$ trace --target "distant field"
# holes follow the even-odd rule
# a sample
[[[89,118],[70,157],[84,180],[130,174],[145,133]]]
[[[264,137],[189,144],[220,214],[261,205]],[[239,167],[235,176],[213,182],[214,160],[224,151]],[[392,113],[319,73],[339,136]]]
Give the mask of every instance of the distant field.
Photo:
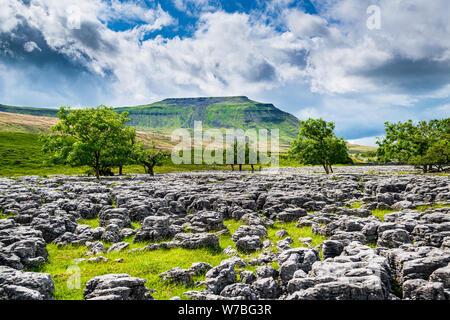
[[[369,146],[365,146],[353,144],[348,143],[349,152],[352,153],[361,153],[369,151],[377,151],[378,148],[377,147]]]

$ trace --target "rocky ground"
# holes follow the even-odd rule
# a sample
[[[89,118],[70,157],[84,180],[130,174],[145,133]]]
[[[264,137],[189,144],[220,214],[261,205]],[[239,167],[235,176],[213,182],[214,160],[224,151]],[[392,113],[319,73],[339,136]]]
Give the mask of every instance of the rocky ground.
[[[30,177],[0,179],[0,288],[0,299],[53,299],[55,287],[51,274],[30,271],[49,263],[48,245],[53,244],[62,247],[74,245],[86,248],[86,257],[72,262],[104,263],[106,253],[119,252],[123,254],[117,262],[131,254],[161,250],[211,248],[229,257],[215,265],[198,260],[188,268],[172,268],[160,274],[160,281],[180,284],[186,287],[183,298],[198,299],[277,299],[300,300],[354,299],[450,299],[450,185],[448,176],[430,176],[416,175],[411,167],[335,167],[335,174],[328,176],[320,173],[320,168],[286,168],[276,172],[265,171],[256,173],[222,172],[182,173],[148,176],[133,176],[105,178],[99,182],[89,177],[57,176],[48,178]],[[84,299],[153,299],[153,291],[145,285],[148,280],[128,274],[111,273],[91,278],[84,288]],[[279,229],[276,235],[279,240],[275,242],[268,240],[268,233],[274,223],[295,222],[298,228],[310,228],[311,232],[328,239],[314,246],[311,238],[292,239],[288,231]],[[220,246],[219,236],[230,232],[224,222],[231,218],[243,224],[231,234],[232,246],[224,248]],[[98,219],[98,228],[80,224],[83,219]],[[124,239],[132,239],[132,243],[146,243],[144,247],[132,249]],[[253,270],[242,270],[246,266],[254,266]]]

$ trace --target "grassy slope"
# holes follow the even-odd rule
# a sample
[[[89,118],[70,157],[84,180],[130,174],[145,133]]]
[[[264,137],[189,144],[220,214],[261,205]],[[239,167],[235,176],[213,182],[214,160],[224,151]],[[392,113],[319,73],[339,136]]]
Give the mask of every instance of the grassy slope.
[[[4,105],[0,104],[0,112],[4,112],[20,114],[37,116],[52,117],[57,117],[58,109],[50,108],[38,108],[28,107],[12,106]]]
[[[61,166],[52,166],[48,167],[42,165],[45,159],[41,151],[41,145],[39,141],[39,135],[34,134],[16,133],[6,133],[0,132],[0,176],[51,174],[80,174],[83,172],[83,168],[73,168]]]
[[[37,116],[3,112],[0,111],[0,132],[7,132],[30,133],[51,133],[50,127],[58,122],[57,118],[49,117]]]
[[[379,148],[377,147],[369,146],[365,146],[353,144],[348,143],[348,146],[350,153],[361,153],[369,151],[375,151]]]

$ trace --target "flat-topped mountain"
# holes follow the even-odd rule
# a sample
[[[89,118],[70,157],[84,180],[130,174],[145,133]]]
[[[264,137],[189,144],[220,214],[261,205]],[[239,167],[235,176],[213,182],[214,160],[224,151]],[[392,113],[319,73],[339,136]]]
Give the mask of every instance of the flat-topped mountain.
[[[234,97],[212,97],[190,98],[172,98],[163,100],[152,104],[133,107],[116,108],[117,113],[125,111],[129,112],[131,120],[131,125],[135,126],[139,129],[152,128],[170,129],[179,128],[194,128],[194,121],[203,121],[203,128],[234,128],[247,129],[251,128],[260,129],[274,129],[278,128],[280,131],[280,141],[287,142],[297,137],[300,122],[296,117],[277,108],[272,104],[259,103],[251,100],[244,96],[238,96]]]
[[[256,102],[245,96],[234,96],[232,97],[210,97],[188,98],[170,98],[154,103],[146,105],[115,108],[115,111],[120,113],[125,111],[129,112],[131,120],[128,125],[134,126],[139,130],[148,130],[155,129],[167,131],[177,128],[194,128],[194,121],[203,121],[203,128],[234,128],[247,129],[251,128],[260,129],[280,129],[280,142],[287,143],[297,137],[300,121],[294,116],[277,108],[272,104]],[[0,105],[0,112],[14,113],[38,116],[57,117],[58,109],[43,108],[19,107]]]

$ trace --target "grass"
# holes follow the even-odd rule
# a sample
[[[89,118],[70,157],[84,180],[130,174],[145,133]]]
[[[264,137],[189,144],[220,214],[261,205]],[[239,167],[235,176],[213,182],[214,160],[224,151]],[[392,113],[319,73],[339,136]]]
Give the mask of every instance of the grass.
[[[362,202],[360,201],[356,202],[353,202],[350,206],[346,206],[346,208],[353,209],[357,209],[361,207],[362,206]]]
[[[273,228],[268,228],[268,239],[275,243],[281,239],[274,234],[278,231],[283,229],[287,231],[288,235],[295,241],[290,245],[293,247],[300,247],[305,246],[297,239],[302,238],[308,238],[308,237],[312,238],[312,247],[316,246],[323,242],[323,241],[327,239],[320,235],[312,233],[310,227],[305,227],[299,228],[296,226],[297,222],[282,223],[276,222]]]
[[[58,118],[36,116],[30,115],[17,114],[13,113],[1,112],[1,106],[0,109],[0,132],[10,132],[31,133],[35,134],[44,133],[51,133],[51,126],[58,122]]]
[[[13,177],[28,175],[46,176],[51,175],[83,175],[88,169],[88,167],[74,167],[59,165],[43,165],[46,158],[41,151],[41,143],[37,134],[17,133],[0,132],[0,176]],[[169,159],[161,166],[155,168],[155,173],[162,173],[211,170],[211,165],[203,165],[187,164],[175,165]],[[124,174],[138,173],[145,174],[144,167],[136,165],[124,166],[123,171]],[[221,165],[215,165],[216,170],[231,170],[231,166]],[[243,170],[251,170],[250,166],[243,166]],[[118,174],[118,169],[115,169],[113,173]]]
[[[46,160],[41,151],[41,144],[39,140],[39,135],[34,134],[16,133],[10,133],[0,132],[0,176],[11,176],[32,175],[67,174],[80,174],[84,172],[83,168],[73,168],[61,166],[44,166],[42,161]]]
[[[0,210],[0,219],[7,219],[11,217],[12,216],[14,215],[10,214],[12,215],[8,215],[4,214],[2,210]]]
[[[377,210],[372,210],[372,215],[376,216],[377,217],[382,221],[384,221],[384,216],[389,213],[396,212],[398,212],[398,210],[388,209],[375,209]]]
[[[195,262],[206,262],[214,266],[218,265],[222,260],[230,258],[221,252],[230,245],[235,248],[234,243],[231,239],[231,235],[244,223],[233,220],[223,221],[231,233],[219,235],[220,245],[220,250],[206,248],[191,250],[180,248],[138,252],[127,254],[126,252],[132,249],[145,247],[149,243],[133,243],[133,236],[123,241],[129,242],[130,246],[123,252],[101,254],[110,261],[92,264],[85,262],[79,263],[80,273],[80,289],[69,289],[68,283],[73,275],[69,268],[74,266],[73,259],[85,258],[86,246],[79,246],[71,245],[59,247],[53,244],[48,244],[49,259],[47,263],[30,271],[48,273],[53,277],[55,284],[54,299],[59,300],[78,300],[83,299],[83,292],[87,281],[96,276],[113,273],[125,273],[133,276],[147,279],[146,287],[157,291],[152,295],[157,299],[165,300],[175,296],[179,296],[184,299],[183,293],[190,290],[203,290],[198,287],[187,287],[183,285],[173,284],[160,280],[159,274],[172,268],[179,267],[187,269]],[[296,228],[295,221],[291,223],[276,223],[273,228],[268,228],[268,239],[275,243],[280,239],[275,236],[276,231],[285,229],[294,241],[291,247],[298,247],[303,245],[298,241],[298,237],[311,237],[313,246],[322,242],[325,238],[311,233],[311,228]],[[98,226],[98,219],[80,220],[79,223],[89,225],[94,228]],[[263,250],[247,255],[241,252],[240,256],[244,258],[256,257]],[[242,270],[254,271],[257,267],[248,265],[244,268],[238,268],[237,271]],[[204,275],[196,277],[194,281],[204,280]],[[114,262],[117,258],[123,258],[122,263]],[[275,262],[271,264],[274,268],[278,268],[278,264]],[[105,243],[105,249],[111,245]],[[139,224],[134,224],[134,227],[139,227]]]
[[[78,300],[83,299],[83,292],[86,282],[93,277],[106,274],[115,273],[126,273],[133,276],[147,279],[146,286],[151,289],[155,289],[157,292],[153,294],[156,299],[161,299],[166,300],[176,295],[182,297],[182,293],[191,289],[181,285],[172,284],[161,281],[158,275],[163,272],[174,267],[189,268],[193,262],[198,262],[202,261],[215,265],[227,257],[221,253],[210,249],[202,249],[190,250],[178,248],[167,250],[160,250],[127,254],[123,252],[119,253],[102,254],[110,260],[103,263],[97,263],[91,264],[83,262],[78,265],[80,269],[81,283],[80,289],[68,289],[67,282],[71,276],[67,271],[69,267],[73,265],[73,260],[79,258],[83,258],[86,248],[82,246],[78,247],[74,246],[67,246],[59,248],[55,245],[51,244],[47,246],[49,253],[49,261],[43,266],[33,271],[43,272],[51,274],[54,280],[56,289],[54,295],[55,300]],[[146,244],[130,244],[130,249],[143,247]],[[122,263],[113,262],[119,258],[124,258]]]
[[[94,229],[98,227],[99,227],[99,219],[97,218],[93,218],[95,219],[83,219],[78,221],[78,224],[81,225],[87,225]]]
[[[60,165],[43,165],[46,159],[45,155],[41,152],[41,144],[37,132],[47,132],[55,119],[50,117],[51,121],[47,121],[48,128],[46,130],[36,129],[38,131],[28,130],[23,130],[29,133],[19,133],[19,128],[10,128],[8,129],[0,124],[0,131],[13,131],[11,132],[0,132],[0,176],[12,177],[28,175],[44,176],[55,175],[83,175],[88,171],[89,167],[75,167]],[[190,164],[175,165],[169,159],[163,163],[163,165],[155,168],[155,173],[186,172],[191,172],[209,170],[213,169],[211,165],[204,164],[200,165]],[[142,141],[146,145],[150,145],[152,141],[156,143],[157,148],[165,150],[171,150],[173,144],[167,134],[162,134],[155,132],[138,132],[138,139]],[[279,163],[279,167],[306,167],[289,158],[284,154],[280,154]],[[130,165],[123,168],[123,174],[145,174],[144,167],[136,165]],[[30,126],[41,117],[25,116],[33,119],[22,119],[16,120],[23,126]],[[231,170],[231,166],[227,165],[214,165],[216,170]],[[244,165],[242,170],[247,171],[251,170],[250,165]],[[11,114],[7,114],[11,117],[16,117],[19,115]],[[112,171],[118,175],[118,168]],[[321,169],[321,166],[310,166],[316,167]],[[260,167],[256,164],[255,169]]]
[[[396,212],[400,211],[399,210],[387,209],[382,209],[384,210],[378,209],[374,210],[372,210],[372,215],[376,216],[382,221],[384,221],[384,216],[389,213]],[[434,208],[434,209],[446,207],[450,207],[450,205],[445,205],[442,203],[436,203],[438,204],[428,205],[422,205],[412,209],[415,210],[423,212],[430,208]]]
[[[426,210],[431,208],[435,209],[447,207],[450,207],[450,205],[445,205],[442,203],[436,203],[438,204],[434,204],[418,206],[413,210],[417,210],[422,212],[426,211]]]

